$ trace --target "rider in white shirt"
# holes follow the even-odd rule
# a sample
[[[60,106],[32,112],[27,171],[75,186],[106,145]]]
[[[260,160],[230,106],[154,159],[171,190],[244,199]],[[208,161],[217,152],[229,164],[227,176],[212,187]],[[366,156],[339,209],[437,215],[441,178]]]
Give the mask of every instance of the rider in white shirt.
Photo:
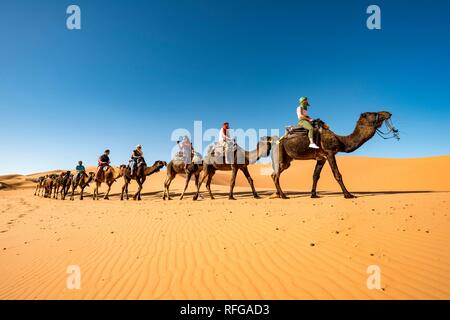
[[[232,160],[232,155],[230,151],[233,150],[234,141],[230,136],[229,127],[229,123],[227,122],[226,121],[220,131],[219,141],[219,145],[223,147],[224,149],[225,157],[225,161],[227,164],[231,164]]]

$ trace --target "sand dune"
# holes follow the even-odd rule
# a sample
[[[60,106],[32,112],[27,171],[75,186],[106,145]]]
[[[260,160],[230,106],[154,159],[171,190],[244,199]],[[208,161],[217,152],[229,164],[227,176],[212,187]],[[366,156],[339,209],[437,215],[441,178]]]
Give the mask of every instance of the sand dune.
[[[450,191],[449,157],[414,159],[374,159],[359,157],[342,157],[338,159],[346,185],[360,197],[353,200],[343,199],[328,167],[324,171],[319,185],[323,198],[315,200],[308,198],[314,162],[296,162],[283,176],[282,183],[291,200],[269,199],[273,189],[266,165],[252,166],[251,171],[263,200],[253,200],[244,176],[239,176],[236,191],[237,201],[227,201],[229,173],[218,173],[213,187],[217,200],[204,199],[197,202],[191,200],[193,185],[186,200],[161,201],[161,192],[165,171],[150,177],[145,186],[143,202],[119,202],[118,197],[121,182],[114,184],[112,200],[92,202],[89,188],[86,201],[61,201],[33,197],[34,180],[42,173],[28,176],[12,175],[0,177],[0,182],[8,187],[0,192],[0,299],[435,299],[450,299]],[[378,265],[381,269],[382,290],[369,290],[366,285],[368,265]],[[78,265],[81,270],[81,290],[69,290],[66,286],[68,265]],[[173,196],[178,195],[184,182],[181,176],[172,185]]]

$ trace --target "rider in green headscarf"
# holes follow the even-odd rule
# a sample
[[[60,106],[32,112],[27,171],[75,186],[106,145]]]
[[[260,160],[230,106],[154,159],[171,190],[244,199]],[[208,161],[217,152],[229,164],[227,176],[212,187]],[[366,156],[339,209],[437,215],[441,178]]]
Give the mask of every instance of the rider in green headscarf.
[[[297,109],[297,114],[299,121],[298,125],[308,130],[308,136],[310,141],[309,148],[318,149],[320,148],[315,144],[313,140],[313,136],[314,130],[312,125],[311,124],[313,120],[313,119],[309,117],[308,112],[308,108],[310,105],[307,97],[301,97],[299,100],[299,105]]]

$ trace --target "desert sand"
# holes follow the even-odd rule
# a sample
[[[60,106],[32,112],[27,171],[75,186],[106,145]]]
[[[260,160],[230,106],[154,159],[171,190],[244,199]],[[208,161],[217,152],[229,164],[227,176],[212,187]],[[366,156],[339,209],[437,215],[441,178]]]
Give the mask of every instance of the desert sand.
[[[143,202],[121,201],[117,198],[122,180],[113,186],[112,199],[94,202],[90,197],[93,188],[88,188],[86,200],[64,201],[35,197],[33,179],[43,174],[0,176],[0,207],[0,299],[450,299],[450,156],[419,159],[375,159],[360,157],[339,157],[338,161],[346,186],[359,197],[351,200],[344,200],[327,164],[319,184],[321,199],[309,199],[309,193],[314,162],[297,162],[282,176],[282,185],[291,200],[269,199],[274,190],[267,165],[253,165],[251,171],[262,200],[253,200],[245,178],[239,173],[236,191],[237,202],[227,200],[229,173],[218,173],[214,181],[213,189],[217,199],[213,201],[208,198],[203,185],[204,199],[192,202],[193,182],[184,201],[176,200],[185,181],[179,176],[170,187],[174,201],[161,200],[164,171],[150,177],[144,187]],[[81,290],[69,290],[66,285],[68,265],[78,265],[81,271]],[[369,265],[378,265],[381,271],[381,290],[369,290],[366,284]],[[136,190],[133,183],[129,190]]]

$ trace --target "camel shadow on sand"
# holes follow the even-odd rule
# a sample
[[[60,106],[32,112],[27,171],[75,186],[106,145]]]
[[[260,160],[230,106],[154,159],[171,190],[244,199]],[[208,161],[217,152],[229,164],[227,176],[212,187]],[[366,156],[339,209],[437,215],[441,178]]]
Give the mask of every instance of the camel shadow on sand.
[[[422,190],[404,191],[389,190],[385,191],[360,191],[352,193],[359,198],[380,196],[385,195],[396,195],[419,194],[426,194],[448,192],[450,191],[438,191]],[[310,192],[300,191],[289,191],[285,193],[290,199],[303,198],[310,198],[311,194]],[[162,200],[163,191],[154,191],[142,193],[143,199],[154,200]],[[239,191],[234,193],[238,199],[253,199],[253,194],[249,191]],[[342,192],[329,192],[325,191],[319,193],[319,196],[324,198],[331,197],[339,198],[343,196]],[[227,200],[230,193],[216,190],[212,190],[216,199],[219,200]],[[262,199],[267,199],[274,195],[274,191],[270,190],[262,190],[257,192]],[[193,192],[186,192],[184,201],[192,200],[192,199],[196,192],[192,191]],[[175,192],[171,195],[173,200],[177,200],[181,194],[181,192]],[[112,193],[109,197],[113,199],[120,198],[120,193]],[[204,200],[210,200],[208,193],[204,190],[202,193]],[[92,199],[92,193],[85,193],[84,198],[87,199]],[[102,197],[102,193],[100,193],[100,197]],[[130,197],[130,201],[132,201],[132,197]]]
[[[353,194],[359,198],[386,195],[413,194],[439,193],[439,191],[422,190],[404,191],[388,190],[390,191],[364,191],[354,192]],[[300,191],[289,191],[285,193],[289,198],[293,199],[298,198],[310,198],[312,192]],[[329,192],[325,191],[317,194],[321,197],[343,197],[342,192]],[[252,193],[244,191],[245,192],[234,192],[235,195],[241,199],[253,199]],[[222,192],[215,190],[213,193],[216,199],[228,199],[228,192]],[[258,191],[258,193],[263,199],[271,197],[276,192],[269,190]],[[206,191],[203,194],[204,199],[208,200],[209,196]],[[186,195],[189,196],[196,194],[194,193],[190,193]]]

